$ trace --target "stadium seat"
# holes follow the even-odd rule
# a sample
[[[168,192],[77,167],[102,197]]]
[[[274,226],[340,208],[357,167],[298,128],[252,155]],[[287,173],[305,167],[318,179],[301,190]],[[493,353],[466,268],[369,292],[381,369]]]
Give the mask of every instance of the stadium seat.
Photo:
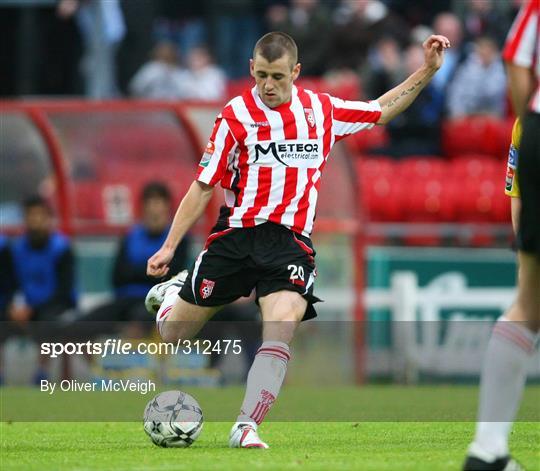
[[[381,126],[375,126],[371,129],[356,133],[344,140],[347,144],[352,154],[364,153],[371,150],[386,147],[389,143],[389,137],[386,129]]]
[[[389,175],[380,175],[364,181],[363,187],[361,195],[363,206],[367,214],[369,220],[381,222],[394,222],[401,221],[403,217],[401,202],[403,194],[406,190],[401,180],[393,178]]]
[[[504,187],[502,181],[495,177],[485,177],[475,181],[469,180],[460,185],[461,190],[459,196],[457,204],[458,210],[458,220],[461,222],[491,222],[504,221],[505,204],[509,204],[509,198],[504,195]]]
[[[469,116],[469,117],[447,120],[443,122],[442,131],[442,147],[445,155],[451,157],[467,153],[473,153],[489,155],[497,157],[501,157],[507,153],[511,138],[511,127],[508,120],[487,116]]]
[[[362,156],[354,160],[358,177],[362,181],[365,179],[371,179],[377,176],[393,174],[396,170],[396,162],[391,158],[386,156],[368,157]]]
[[[455,218],[455,206],[454,181],[447,182],[441,176],[437,177],[431,176],[427,178],[419,177],[407,180],[408,189],[404,196],[403,202],[404,210],[404,219],[408,222],[452,222]]]
[[[411,156],[399,161],[396,168],[400,175],[406,179],[429,178],[441,178],[448,172],[448,162],[439,157],[435,156]]]
[[[491,157],[481,154],[465,154],[455,157],[450,163],[449,170],[451,175],[455,178],[463,182],[469,179],[481,179],[487,177],[494,177],[496,173],[500,173],[506,171],[506,163],[499,159],[495,159]]]

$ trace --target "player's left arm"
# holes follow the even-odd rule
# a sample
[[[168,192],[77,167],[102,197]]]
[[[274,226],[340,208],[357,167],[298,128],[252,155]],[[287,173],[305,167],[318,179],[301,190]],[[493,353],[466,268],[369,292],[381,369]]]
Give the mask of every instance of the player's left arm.
[[[381,107],[381,115],[377,124],[386,124],[409,107],[419,94],[421,90],[425,88],[442,64],[444,59],[444,49],[449,48],[450,44],[449,40],[444,36],[438,35],[431,35],[423,44],[425,59],[424,65],[411,75],[403,82],[377,99]]]

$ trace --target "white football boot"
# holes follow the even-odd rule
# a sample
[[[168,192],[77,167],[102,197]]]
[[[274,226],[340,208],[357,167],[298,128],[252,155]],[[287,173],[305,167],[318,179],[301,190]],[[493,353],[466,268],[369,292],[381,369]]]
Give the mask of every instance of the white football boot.
[[[254,424],[238,422],[233,425],[230,433],[229,446],[231,448],[258,448],[267,449],[270,447],[260,439]]]
[[[155,285],[149,290],[145,299],[145,306],[147,311],[155,317],[165,297],[166,291],[172,286],[178,287],[178,292],[182,288],[187,278],[188,272],[186,269],[166,281]]]

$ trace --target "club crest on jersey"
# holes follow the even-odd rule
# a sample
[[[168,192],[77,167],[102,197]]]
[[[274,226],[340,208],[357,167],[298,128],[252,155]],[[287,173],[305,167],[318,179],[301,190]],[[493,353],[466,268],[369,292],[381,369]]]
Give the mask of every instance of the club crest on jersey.
[[[210,140],[207,144],[206,148],[205,149],[205,153],[212,155],[214,153],[215,149],[215,144],[214,142]]]
[[[215,285],[215,281],[212,281],[207,279],[203,279],[200,286],[199,291],[200,295],[202,299],[206,299],[210,297],[213,291]]]
[[[314,113],[312,108],[304,108],[305,117],[308,124],[311,128],[314,128],[315,126],[315,120]]]

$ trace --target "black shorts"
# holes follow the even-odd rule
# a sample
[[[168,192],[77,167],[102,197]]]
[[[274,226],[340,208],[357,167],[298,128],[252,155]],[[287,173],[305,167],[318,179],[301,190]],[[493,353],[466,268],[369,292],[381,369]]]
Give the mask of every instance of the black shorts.
[[[518,246],[520,250],[540,256],[540,114],[529,112],[525,117],[522,124],[522,135],[519,150],[519,160],[518,169],[519,183],[522,203],[518,236]]]
[[[207,240],[205,246],[189,273],[187,280],[180,292],[180,297],[189,303],[204,306],[219,306],[228,304],[243,296],[249,296],[255,288],[257,299],[275,292],[285,290],[298,292],[309,302],[303,321],[317,316],[312,304],[321,301],[313,295],[314,281],[316,276],[315,253],[310,239],[294,232],[281,225],[268,222],[257,226],[248,228],[229,228],[219,225],[215,226]]]

